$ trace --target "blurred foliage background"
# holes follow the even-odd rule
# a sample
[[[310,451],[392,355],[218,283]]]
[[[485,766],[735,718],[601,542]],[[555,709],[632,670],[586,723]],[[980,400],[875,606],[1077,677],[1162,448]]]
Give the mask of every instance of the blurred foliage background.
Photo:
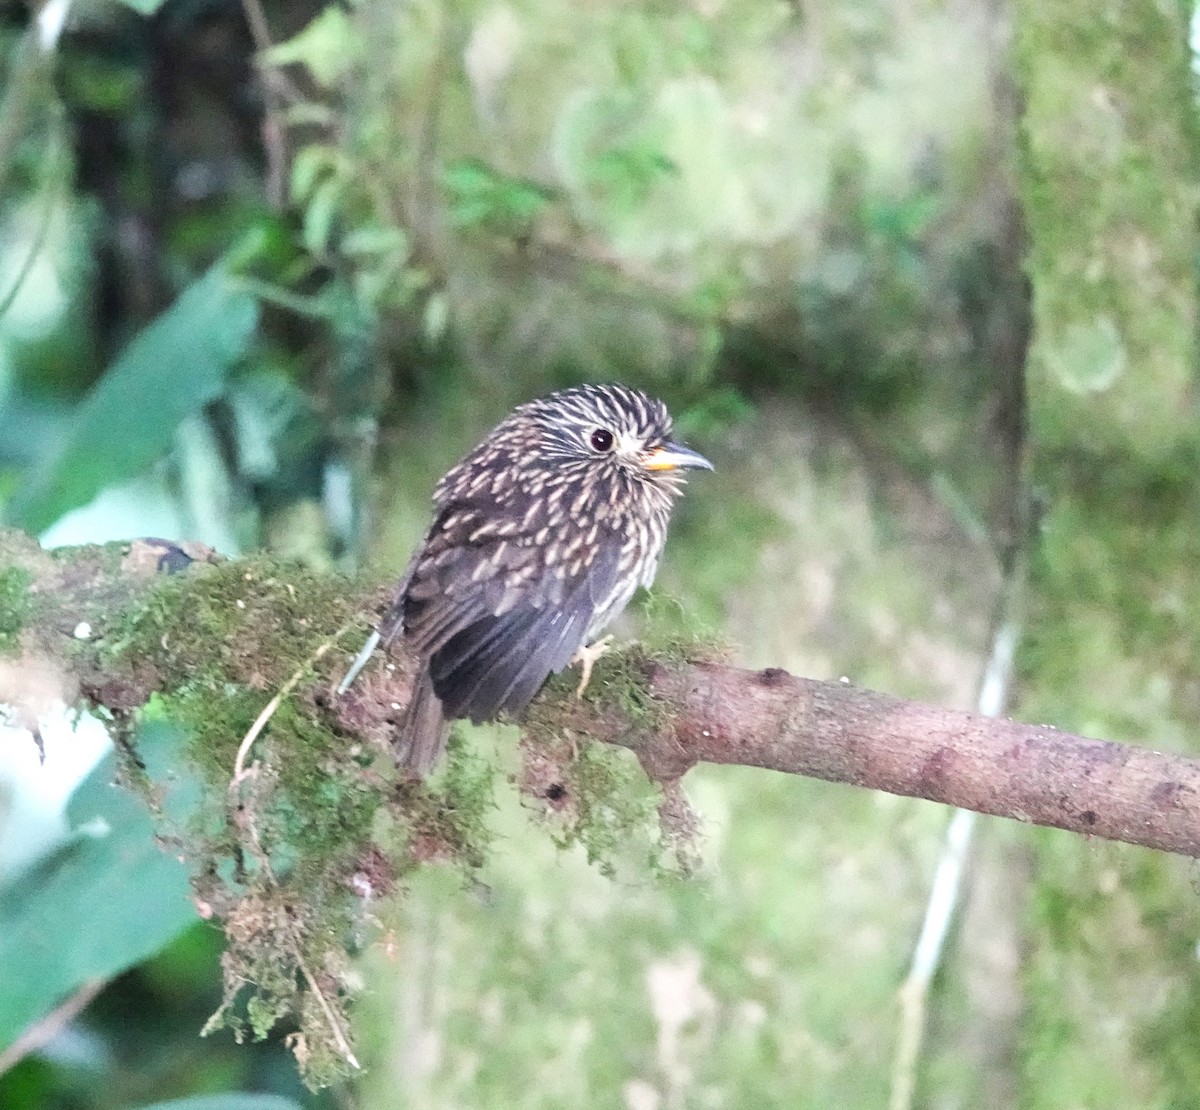
[[[618,379],[666,398],[684,436],[718,463],[681,504],[657,592],[671,601],[626,619],[706,626],[730,641],[735,659],[970,708],[1000,624],[1016,621],[1021,643],[1007,713],[1095,735],[1191,751],[1200,732],[1200,507],[1196,389],[1196,115],[1187,5],[1050,0],[620,3],[609,0],[365,0],[328,7],[308,0],[53,0],[0,6],[0,506],[5,520],[53,546],[151,535],[205,541],[231,557],[261,547],[321,570],[399,572],[422,531],[433,481],[516,402],[574,381]],[[697,769],[684,784],[703,821],[703,867],[694,879],[662,879],[632,864],[604,876],[576,849],[563,852],[500,776],[493,851],[478,870],[425,867],[386,908],[387,938],[364,944],[355,974],[366,988],[353,1016],[363,1074],[312,1095],[279,1038],[251,1047],[197,1034],[220,1001],[222,935],[179,895],[181,872],[149,852],[146,816],[107,795],[103,743],[44,727],[46,749],[77,765],[50,791],[17,729],[0,732],[0,1052],[52,1011],[57,1035],[0,1075],[0,1106],[105,1110],[218,1092],[274,1092],[248,1107],[907,1106],[895,1059],[905,1022],[899,998],[950,816],[939,806],[743,769]],[[972,843],[961,910],[931,989],[911,1104],[936,1107],[1194,1106],[1200,1083],[1200,905],[1192,862],[989,820]],[[512,730],[491,727],[470,737],[503,771],[513,768]]]

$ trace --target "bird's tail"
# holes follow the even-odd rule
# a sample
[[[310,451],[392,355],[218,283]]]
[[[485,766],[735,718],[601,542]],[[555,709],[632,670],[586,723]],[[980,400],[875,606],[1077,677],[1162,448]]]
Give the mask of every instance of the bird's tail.
[[[442,703],[435,693],[428,670],[423,668],[417,678],[410,701],[396,736],[396,759],[399,767],[421,777],[427,776],[440,758],[445,748],[450,726],[444,715]]]

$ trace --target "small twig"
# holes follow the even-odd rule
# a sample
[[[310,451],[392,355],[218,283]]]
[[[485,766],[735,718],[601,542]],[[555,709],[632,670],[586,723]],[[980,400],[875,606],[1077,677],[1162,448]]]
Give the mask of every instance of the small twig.
[[[973,810],[957,809],[948,827],[942,854],[938,861],[921,930],[915,949],[910,972],[900,990],[900,1026],[891,1079],[890,1110],[909,1110],[913,1103],[917,1066],[923,1045],[928,992],[942,958],[945,942],[959,906],[963,876],[978,816]],[[1002,622],[994,638],[992,652],[980,684],[977,709],[985,717],[998,718],[1007,706],[1016,648],[1019,640],[1018,611],[1024,580],[1018,568],[1012,572],[1004,596]]]
[[[345,623],[338,631],[321,643],[280,689],[260,713],[239,746],[229,787],[231,793],[239,787],[254,770],[246,768],[246,760],[253,745],[284,699],[315,664],[356,622],[352,620]],[[307,983],[326,1019],[338,1051],[347,1062],[357,1070],[361,1067],[353,1051],[338,1014],[322,990],[304,958],[302,940],[297,924],[285,913],[281,916],[284,923],[284,939],[292,959]],[[246,804],[241,811],[241,825],[248,832],[251,848],[267,882],[272,889],[279,890],[279,883],[273,871],[268,854],[261,841],[252,804]]]
[[[946,841],[936,869],[921,933],[916,946],[910,972],[899,992],[900,1018],[897,1044],[891,1078],[890,1110],[909,1110],[913,1103],[917,1066],[924,1040],[926,1006],[930,984],[939,965],[945,939],[957,908],[962,875],[978,814],[969,810],[957,809],[946,832]]]
[[[285,911],[281,915],[285,942],[294,963],[299,968],[325,1017],[337,1048],[342,1057],[356,1069],[362,1069],[352,1049],[339,1016],[321,988],[304,958],[302,939],[297,924]],[[252,851],[269,885],[276,891],[280,888],[266,851],[261,842],[251,806],[247,806],[243,812],[243,826],[249,834]]]
[[[317,648],[293,674],[264,708],[253,723],[241,742],[235,759],[234,772],[230,784],[231,789],[237,786],[246,776],[245,761],[252,746],[284,699],[296,686],[305,675],[342,636],[354,625],[355,620],[347,622]]]
[[[73,994],[48,1014],[23,1031],[17,1039],[0,1054],[0,1076],[29,1055],[47,1045],[59,1032],[82,1012],[107,984],[108,979],[93,979],[86,982]]]
[[[280,209],[284,205],[287,162],[286,137],[287,130],[282,109],[283,101],[290,98],[294,103],[304,98],[279,69],[261,63],[258,67],[264,90],[264,116],[261,130],[267,161],[264,189],[271,208]],[[242,0],[243,12],[258,54],[262,54],[273,45],[267,20],[260,0]]]
[[[289,939],[293,958],[308,984],[325,1016],[339,1052],[346,1061],[357,1070],[361,1070],[361,1065],[354,1053],[342,1027],[342,1022],[323,992],[306,963],[300,949],[300,939],[295,930],[295,923],[288,920]]]

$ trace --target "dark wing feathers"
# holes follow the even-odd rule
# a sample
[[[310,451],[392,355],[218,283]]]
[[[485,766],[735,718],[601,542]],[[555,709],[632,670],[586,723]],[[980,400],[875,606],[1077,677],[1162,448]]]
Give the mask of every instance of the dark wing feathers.
[[[541,550],[524,537],[479,537],[475,543],[466,542],[465,533],[474,525],[470,517],[451,530],[435,525],[420,561],[413,568],[402,597],[404,634],[415,649],[428,658],[430,678],[447,718],[468,717],[477,722],[493,718],[500,710],[519,711],[531,700],[548,676],[566,666],[582,644],[596,610],[610,598],[616,586],[619,545],[600,543],[590,564],[574,580],[546,572]]]
[[[478,619],[455,633],[430,657],[430,671],[440,686],[449,682],[454,674],[460,671],[471,661],[482,662],[487,653],[508,651],[525,636],[540,610],[525,607],[499,616],[489,614]]]
[[[591,617],[591,611],[577,608],[568,614],[558,613],[560,627],[547,630],[547,634],[539,639],[537,629],[531,637],[537,644],[519,667],[508,667],[506,671],[513,671],[499,697],[502,708],[515,712],[525,707],[537,693],[549,675],[560,671],[567,666],[583,643]]]
[[[519,711],[528,703],[550,674],[565,667],[581,645],[590,617],[590,609],[569,611],[557,609],[524,607],[500,617],[486,617],[462,632],[429,660],[432,682],[448,716],[468,716],[477,723],[494,717],[500,710]],[[441,656],[449,648],[455,658],[444,661]]]
[[[469,716],[477,722],[488,719],[500,709],[506,676],[512,669],[515,651],[529,636],[544,611],[529,607],[501,617],[485,617],[461,632],[430,659],[431,678],[448,714],[453,717]]]

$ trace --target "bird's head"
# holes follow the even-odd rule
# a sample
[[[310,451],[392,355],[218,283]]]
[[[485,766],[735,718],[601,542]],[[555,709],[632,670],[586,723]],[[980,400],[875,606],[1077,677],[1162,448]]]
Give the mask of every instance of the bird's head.
[[[436,504],[485,501],[502,506],[542,498],[552,505],[572,506],[570,512],[584,516],[639,509],[643,505],[664,511],[683,486],[686,470],[714,468],[706,458],[673,440],[671,419],[664,404],[640,392],[617,384],[575,386],[519,406],[439,481],[434,498]]]
[[[529,421],[537,430],[536,450],[550,466],[591,467],[601,472],[620,473],[642,481],[679,485],[688,469],[713,469],[712,464],[700,454],[672,440],[672,420],[664,404],[639,391],[615,384],[581,386],[563,390],[520,407],[515,414]]]

